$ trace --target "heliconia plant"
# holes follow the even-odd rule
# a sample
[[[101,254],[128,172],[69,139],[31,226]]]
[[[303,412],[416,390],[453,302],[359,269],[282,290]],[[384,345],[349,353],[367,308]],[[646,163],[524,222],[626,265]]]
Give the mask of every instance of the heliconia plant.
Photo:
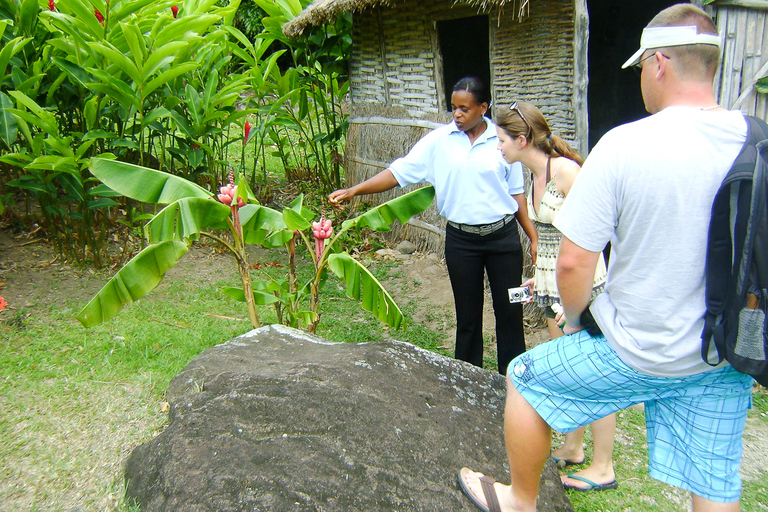
[[[173,267],[201,235],[217,240],[235,257],[243,288],[224,287],[224,294],[246,303],[252,327],[260,327],[257,306],[274,305],[279,320],[295,327],[303,321],[310,332],[314,332],[320,320],[319,292],[326,268],[346,282],[346,295],[362,302],[362,307],[393,328],[405,327],[402,312],[389,294],[364,265],[345,252],[335,251],[335,245],[341,235],[353,227],[385,231],[396,220],[402,223],[429,207],[434,197],[433,187],[425,187],[396,198],[344,223],[334,232],[331,221],[323,217],[312,225],[313,213],[303,205],[302,194],[280,213],[257,203],[245,178],[230,173],[229,183],[221,187],[216,195],[193,183],[167,173],[104,157],[92,159],[90,169],[93,175],[113,191],[141,202],[167,205],[144,226],[148,246],[125,265],[80,312],[77,318],[85,327],[96,325],[113,317],[127,304],[143,297],[160,283],[166,271]],[[289,280],[251,283],[245,244],[257,244],[267,248],[287,247],[289,255]],[[295,269],[295,241],[303,241],[313,261],[315,271],[311,280],[303,286],[298,285]],[[302,310],[302,299],[309,296],[309,310]],[[221,230],[230,232],[231,241],[220,236]]]

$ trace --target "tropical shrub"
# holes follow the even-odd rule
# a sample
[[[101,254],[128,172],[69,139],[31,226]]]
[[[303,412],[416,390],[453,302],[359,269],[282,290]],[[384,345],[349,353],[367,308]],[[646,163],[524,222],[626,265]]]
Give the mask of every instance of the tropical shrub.
[[[222,187],[215,201],[211,192],[193,183],[166,173],[110,159],[92,159],[91,172],[110,188],[137,201],[167,205],[148,222],[145,228],[148,246],[127,263],[81,311],[77,319],[86,327],[98,324],[116,315],[124,305],[142,297],[158,285],[166,272],[188,251],[192,242],[202,235],[218,241],[234,256],[243,288],[224,288],[228,296],[246,303],[253,328],[260,326],[257,306],[274,305],[279,319],[296,328],[301,321],[314,333],[320,319],[320,290],[327,268],[346,282],[346,295],[361,301],[362,307],[393,328],[403,327],[403,314],[388,293],[367,269],[347,253],[334,250],[335,243],[344,232],[352,228],[368,227],[377,231],[387,230],[395,220],[405,223],[409,218],[429,207],[434,196],[433,187],[425,187],[399,197],[342,224],[335,236],[330,220],[323,217],[312,224],[313,213],[303,206],[303,196],[298,197],[280,212],[258,204],[244,177],[240,176],[236,183],[232,172],[226,186]],[[258,244],[265,247],[286,247],[289,254],[289,278],[252,285],[245,244]],[[315,270],[312,280],[300,286],[296,277],[295,244],[297,240],[306,246]],[[229,233],[228,240],[221,232]]]
[[[305,3],[282,4],[287,11],[271,6],[269,28],[252,41],[231,25],[240,0],[218,7],[213,0],[154,1],[148,0],[49,0],[42,10],[37,0],[0,0],[0,72],[0,183],[26,192],[37,204],[42,227],[66,259],[103,264],[110,261],[104,245],[113,230],[121,228],[126,240],[146,217],[142,204],[116,194],[89,173],[91,158],[104,154],[114,155],[122,161],[166,171],[213,190],[227,178],[232,157],[230,150],[247,126],[250,133],[242,142],[254,144],[252,151],[240,146],[240,166],[253,190],[268,183],[265,161],[273,147],[291,176],[306,177],[295,169],[307,169],[324,192],[341,185],[340,153],[347,124],[339,106],[347,88],[344,75],[335,70],[344,59],[340,49],[350,34],[319,38],[320,43],[286,41],[278,29],[278,15],[295,16]],[[283,72],[277,62],[285,53],[295,65]],[[290,49],[273,51],[276,41]],[[249,172],[245,157],[254,154]],[[322,53],[334,47],[330,57]]]

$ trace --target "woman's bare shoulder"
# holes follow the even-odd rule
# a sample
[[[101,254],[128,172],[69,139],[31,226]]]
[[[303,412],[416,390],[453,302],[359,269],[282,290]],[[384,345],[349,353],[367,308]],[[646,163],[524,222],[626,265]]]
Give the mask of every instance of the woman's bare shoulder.
[[[557,189],[565,195],[569,191],[581,168],[577,162],[564,157],[559,157],[551,163],[556,164],[552,170],[553,175]]]

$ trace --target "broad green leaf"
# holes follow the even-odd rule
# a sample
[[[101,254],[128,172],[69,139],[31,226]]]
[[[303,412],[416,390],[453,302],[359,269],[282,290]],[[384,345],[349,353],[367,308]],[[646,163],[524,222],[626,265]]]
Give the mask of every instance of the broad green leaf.
[[[198,67],[197,63],[192,62],[190,63],[184,63],[177,66],[174,66],[162,73],[152,80],[142,89],[142,93],[145,98],[152,92],[160,86],[172,81],[173,79]]]
[[[141,71],[144,76],[148,77],[152,75],[161,67],[171,62],[175,57],[175,53],[180,49],[188,45],[189,43],[185,41],[176,41],[167,43],[164,47],[153,50],[147,58]]]
[[[760,93],[768,93],[768,77],[763,77],[759,79],[758,79],[755,84],[755,89]]]
[[[135,63],[118,50],[112,46],[107,44],[93,42],[88,45],[102,55],[112,64],[128,75],[137,85],[143,83],[142,77]]]
[[[299,311],[294,313],[289,311],[288,315],[291,320],[291,327],[297,327],[297,321],[301,321],[308,325],[312,324],[317,320],[317,316],[314,312],[308,311]]]
[[[389,294],[370,272],[359,262],[346,253],[331,254],[328,259],[329,268],[347,283],[346,295],[360,301],[363,309],[372,312],[379,320],[396,329],[404,327],[404,317],[400,309]]]
[[[98,293],[83,309],[76,318],[84,327],[91,327],[114,317],[126,304],[138,300],[155,288],[161,281],[165,273],[176,264],[179,260],[189,250],[186,243],[175,241],[168,241],[148,246],[127,263]]]
[[[8,148],[13,143],[17,135],[17,125],[16,118],[6,109],[13,109],[13,104],[10,99],[4,93],[0,92],[0,139],[4,140]]]
[[[116,138],[116,134],[105,130],[97,129],[95,130],[90,130],[82,137],[81,141],[88,141],[94,139],[112,139]]]
[[[181,199],[165,207],[146,225],[145,230],[150,243],[156,243],[167,240],[184,240],[197,235],[203,230],[212,227],[219,228],[226,227],[226,220],[231,212],[230,207],[210,198],[193,197]]]
[[[152,203],[168,204],[183,198],[193,197],[204,198],[209,198],[212,194],[198,185],[182,178],[159,171],[123,162],[101,158],[92,158],[90,166],[91,173],[111,189],[133,199],[143,202]]]
[[[52,62],[68,75],[75,84],[79,84],[84,87],[91,79],[85,70],[77,64],[69,61],[60,57],[53,57]]]
[[[126,42],[132,54],[134,64],[141,75],[145,77],[150,76],[143,72],[143,68],[145,63],[147,50],[146,48],[144,39],[138,27],[135,23],[121,23],[120,26]]]
[[[258,291],[252,290],[255,305],[268,305],[279,301],[278,298],[271,294]],[[245,302],[245,294],[243,288],[231,287],[222,287],[221,289],[223,293],[237,301],[241,302]]]
[[[430,205],[434,197],[434,190],[433,186],[426,186],[382,204],[355,218],[345,221],[342,225],[342,229],[346,230],[354,226],[358,228],[367,226],[376,231],[386,231],[391,230],[390,226],[396,219],[403,225],[413,216],[427,209]]]
[[[107,208],[120,205],[120,203],[108,198],[99,198],[99,199],[88,201],[86,203],[86,207],[93,210],[96,209],[100,209]]]
[[[131,14],[138,11],[148,5],[155,4],[157,0],[130,0],[132,1],[121,3],[119,6],[119,10],[111,12],[115,19],[121,20],[127,17]]]
[[[196,34],[202,34],[214,23],[218,21],[221,17],[211,14],[206,15],[190,16],[181,17],[162,27],[158,33],[152,35],[156,47],[160,47],[173,41],[188,39],[187,34],[190,32]]]
[[[38,12],[40,11],[37,0],[21,0],[20,19],[20,27],[24,34],[30,36],[35,36],[35,27],[37,23]]]
[[[281,213],[269,208],[256,204],[248,204],[244,207],[239,209],[239,214],[243,231],[243,235],[245,243],[252,244],[258,244],[268,248],[281,247],[293,237],[293,230],[288,230]]]
[[[294,230],[298,230],[303,231],[311,227],[311,223],[303,217],[300,213],[295,210],[291,208],[285,208],[282,213],[284,222],[289,229]]]
[[[15,91],[7,91],[14,99],[29,109],[40,121],[40,124],[32,122],[48,133],[55,136],[59,136],[59,128],[54,114],[40,107],[37,103],[22,92],[14,90]],[[29,122],[31,120],[25,119]]]
[[[7,66],[11,58],[17,53],[29,42],[34,39],[31,37],[24,38],[22,37],[18,37],[6,43],[0,51],[0,77],[5,76]]]

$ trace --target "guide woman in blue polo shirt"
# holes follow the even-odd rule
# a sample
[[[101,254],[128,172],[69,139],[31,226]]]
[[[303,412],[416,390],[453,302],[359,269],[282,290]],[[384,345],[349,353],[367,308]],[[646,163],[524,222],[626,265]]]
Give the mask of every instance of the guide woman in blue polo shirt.
[[[388,168],[369,179],[350,188],[334,191],[328,198],[333,203],[350,199],[355,196],[382,192],[398,186],[427,182],[434,185],[439,212],[447,221],[446,229],[445,256],[454,296],[457,323],[455,357],[482,367],[483,355],[482,322],[485,272],[489,279],[496,322],[498,370],[504,375],[510,360],[525,351],[522,305],[509,303],[508,289],[519,286],[522,274],[523,255],[518,232],[518,221],[532,241],[532,255],[534,259],[537,240],[535,228],[527,213],[522,166],[518,163],[508,165],[497,148],[498,140],[495,125],[485,116],[491,101],[487,87],[477,77],[462,78],[454,87],[451,100],[454,121],[432,131],[419,140],[407,155],[394,161]]]

